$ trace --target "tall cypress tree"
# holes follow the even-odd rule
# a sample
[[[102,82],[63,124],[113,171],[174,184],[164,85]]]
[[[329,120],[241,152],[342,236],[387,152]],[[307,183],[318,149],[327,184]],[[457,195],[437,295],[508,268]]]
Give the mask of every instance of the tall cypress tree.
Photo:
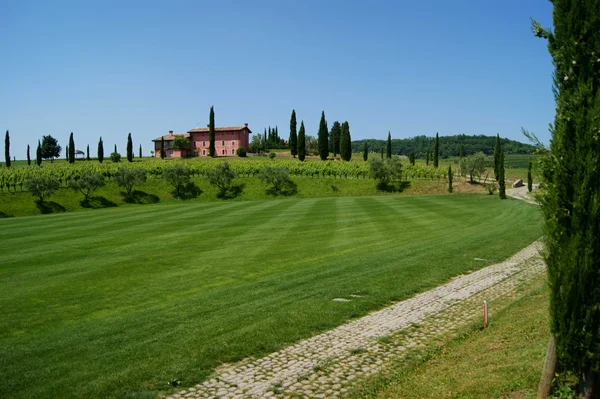
[[[292,112],[290,120],[290,128],[289,143],[290,151],[291,155],[295,158],[298,153],[298,147],[297,128],[296,115],[295,110],[292,110]]]
[[[598,123],[600,116],[600,65],[598,51],[600,47],[600,0],[553,0],[553,33],[543,29],[537,22],[532,23],[535,35],[547,39],[555,70],[553,75],[556,112],[550,144],[551,157],[544,171],[547,187],[542,206],[545,222],[545,257],[551,294],[550,299],[551,329],[555,336],[558,358],[562,369],[578,375],[584,383],[584,397],[600,397],[600,355],[600,272],[600,247],[597,242],[600,235],[600,209],[598,201],[598,188],[600,184],[600,145]]]
[[[391,136],[391,132],[388,132],[388,136],[386,146],[386,156],[389,160],[392,156],[392,147]]]
[[[10,152],[10,141],[9,132],[7,129],[5,137],[5,156],[6,166],[8,169],[11,165]]]
[[[131,135],[131,133],[128,134],[128,135],[126,151],[127,151],[127,158],[128,162],[133,162],[133,145]]]
[[[411,151],[409,155],[409,160],[410,164],[414,166],[415,162],[415,155],[414,151]]]
[[[75,162],[75,147],[73,135],[73,132],[71,132],[69,140],[68,155],[68,160],[71,164]]]
[[[139,158],[142,159],[143,157],[142,149],[142,145],[140,143],[139,150]]]
[[[499,186],[499,195],[500,199],[506,199],[506,191],[505,178],[504,157],[504,152],[501,152],[500,155],[498,163],[499,178],[498,182]]]
[[[500,141],[499,134],[497,134],[494,151],[494,173],[496,181],[499,181],[500,173],[500,158],[502,150],[501,149],[501,145]]]
[[[434,142],[433,159],[433,164],[434,168],[437,168],[438,167],[439,155],[439,135],[440,134],[436,133],[435,144]]]
[[[459,158],[463,158],[465,155],[464,143],[460,145],[459,154]]]
[[[365,140],[363,144],[363,160],[366,161],[368,160],[368,144],[366,140]]]
[[[41,166],[42,160],[42,153],[41,144],[39,140],[38,141],[38,145],[36,151],[36,164],[39,166]]]
[[[88,143],[86,150],[86,160],[89,161],[91,160],[90,156],[89,145]]]
[[[27,149],[27,161],[29,167],[31,164],[30,151],[30,147],[28,144]]]
[[[70,156],[69,147],[67,144],[65,151],[65,158],[70,164],[69,159],[69,154]]]
[[[210,157],[215,157],[216,155],[215,140],[215,132],[214,109],[212,105],[210,109],[209,120],[209,141],[210,139],[209,148],[209,153]]]
[[[528,192],[531,192],[532,190],[532,173],[531,175],[532,163],[530,159],[528,165],[527,182]]]
[[[453,185],[452,187],[453,179],[452,170],[451,165],[449,165],[448,172],[448,192],[451,193],[453,192]]]
[[[327,124],[323,110],[322,113],[319,125],[318,136],[318,145],[319,153],[321,160],[327,160],[329,154],[328,133],[328,129]]]
[[[426,164],[428,167],[429,163],[430,157],[430,152],[428,151],[426,151]]]
[[[341,143],[342,127],[339,121],[334,121],[330,133],[330,141],[331,139],[330,145],[334,158],[339,153],[341,158],[342,151],[341,147]]]
[[[306,152],[305,143],[305,128],[303,122],[304,121],[301,121],[300,130],[299,128],[297,147],[298,145],[297,152],[298,158],[300,161],[304,161]]]
[[[164,136],[161,137],[160,151],[160,155],[161,159],[165,159],[167,155],[165,149],[165,143]]]
[[[352,156],[351,136],[350,133],[349,124],[346,120],[342,125],[340,130],[340,154],[341,158],[345,161],[350,161]]]
[[[97,152],[97,156],[99,163],[102,163],[104,158],[104,151],[102,137],[100,137],[98,144]]]

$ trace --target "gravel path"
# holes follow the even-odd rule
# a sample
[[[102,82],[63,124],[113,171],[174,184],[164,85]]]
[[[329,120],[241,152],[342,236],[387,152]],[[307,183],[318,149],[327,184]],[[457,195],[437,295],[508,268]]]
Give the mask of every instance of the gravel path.
[[[507,188],[506,192],[507,196],[522,200],[530,204],[539,205],[533,196],[533,193],[529,193],[527,186],[521,186],[523,187],[511,188]],[[537,189],[539,185],[534,185],[533,190]]]
[[[510,300],[527,290],[530,283],[545,273],[545,266],[538,254],[542,244],[535,242],[506,261],[457,278],[446,284],[343,325],[335,329],[305,340],[260,359],[246,359],[235,364],[221,365],[208,381],[173,395],[169,398],[301,398],[332,398],[343,397],[356,381],[390,367],[392,361],[397,361],[417,348],[422,348],[433,342],[450,338],[459,330],[482,318],[482,300],[488,300],[491,319],[494,313],[508,304]]]

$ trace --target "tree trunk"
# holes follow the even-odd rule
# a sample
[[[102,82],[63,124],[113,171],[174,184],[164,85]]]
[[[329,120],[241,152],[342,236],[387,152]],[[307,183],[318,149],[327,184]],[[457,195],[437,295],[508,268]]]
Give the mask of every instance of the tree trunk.
[[[544,366],[538,388],[537,399],[546,399],[550,395],[552,386],[552,381],[554,377],[557,367],[557,355],[556,351],[554,335],[551,335],[548,346]]]
[[[580,385],[580,393],[579,397],[582,399],[594,399],[598,397],[600,393],[598,390],[598,373],[593,371],[594,370],[589,369],[585,374],[582,379]]]

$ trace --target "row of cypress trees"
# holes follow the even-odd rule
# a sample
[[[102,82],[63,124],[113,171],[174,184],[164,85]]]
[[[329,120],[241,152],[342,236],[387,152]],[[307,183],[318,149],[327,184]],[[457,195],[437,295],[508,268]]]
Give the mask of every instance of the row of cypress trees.
[[[350,130],[347,120],[341,124],[337,120],[333,123],[331,131],[328,131],[327,123],[324,112],[322,111],[319,127],[318,136],[318,145],[319,155],[322,160],[327,160],[331,149],[334,155],[339,153],[342,160],[350,161],[352,154]],[[295,109],[291,111],[290,126],[289,145],[291,155],[295,158],[297,154],[299,161],[304,161],[306,154],[306,140],[304,123],[301,120],[300,130],[297,132],[297,122]]]

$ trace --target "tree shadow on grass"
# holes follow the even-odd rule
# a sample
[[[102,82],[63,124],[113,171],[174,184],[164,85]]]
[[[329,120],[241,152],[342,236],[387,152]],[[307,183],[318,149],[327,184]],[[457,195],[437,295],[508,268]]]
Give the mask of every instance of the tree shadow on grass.
[[[394,192],[402,192],[411,186],[410,181],[402,181],[396,184],[385,182],[380,182],[376,185],[377,190],[391,193]]]
[[[280,188],[272,187],[266,190],[267,195],[280,196],[278,195],[285,196],[292,196],[296,194],[297,194],[297,184],[290,180],[286,181]]]
[[[245,189],[245,184],[241,184],[239,185],[235,185],[233,186],[228,190],[224,193],[221,193],[217,194],[217,198],[224,199],[233,199],[237,197],[242,194],[244,187]]]
[[[195,183],[191,182],[187,184],[178,192],[176,191],[172,192],[172,195],[176,198],[185,200],[186,199],[191,199],[196,198],[202,194],[203,192]]]
[[[8,218],[12,217],[12,216],[4,212],[0,211],[0,218]]]
[[[41,201],[36,201],[36,205],[42,214],[60,213],[66,211],[65,207],[55,202],[51,201],[47,201],[39,202]]]
[[[151,204],[158,203],[160,200],[158,196],[153,194],[149,194],[145,192],[138,190],[134,190],[130,196],[124,192],[119,192],[123,198],[124,202],[128,203],[147,204]]]
[[[80,205],[85,208],[95,209],[115,207],[119,205],[109,200],[102,196],[94,196],[96,197],[91,197],[86,200],[80,201]]]

